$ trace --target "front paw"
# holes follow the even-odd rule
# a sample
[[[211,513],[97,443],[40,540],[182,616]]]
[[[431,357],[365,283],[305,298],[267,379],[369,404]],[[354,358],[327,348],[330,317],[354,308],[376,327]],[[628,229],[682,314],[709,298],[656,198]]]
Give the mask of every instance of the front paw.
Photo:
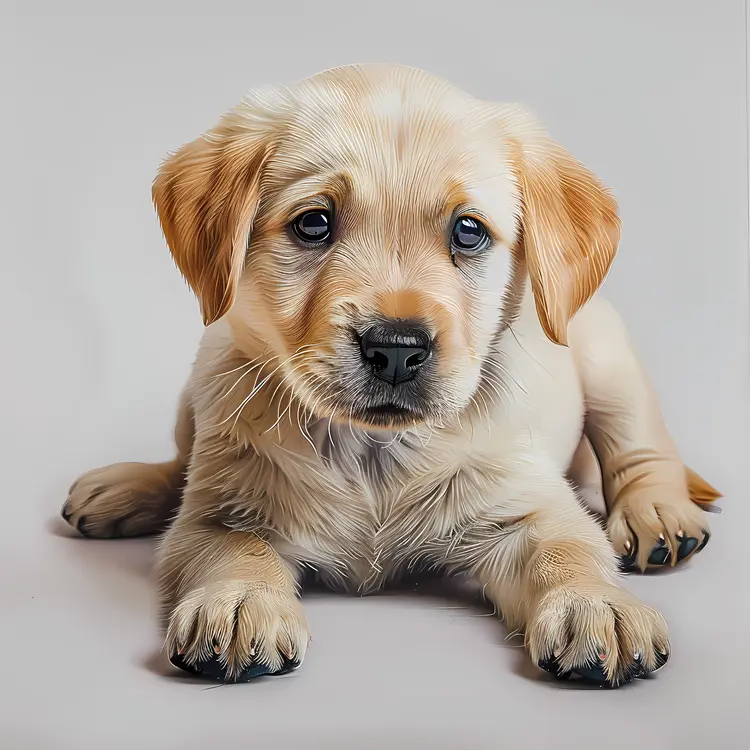
[[[301,665],[309,640],[309,630],[301,604],[294,596],[263,583],[239,581],[230,581],[193,590],[178,603],[169,620],[166,645],[170,660],[174,665],[187,671],[224,682],[244,682],[258,676],[284,674]]]
[[[704,511],[686,496],[641,492],[619,499],[608,516],[608,533],[616,552],[620,556],[622,569],[626,572],[651,570],[680,564],[702,550],[711,539]]]
[[[641,603],[624,589],[604,583],[571,584],[553,589],[542,597],[526,630],[526,646],[534,663],[562,680],[574,676],[601,686],[614,687],[654,672],[666,663],[670,651],[666,621],[659,612]]]

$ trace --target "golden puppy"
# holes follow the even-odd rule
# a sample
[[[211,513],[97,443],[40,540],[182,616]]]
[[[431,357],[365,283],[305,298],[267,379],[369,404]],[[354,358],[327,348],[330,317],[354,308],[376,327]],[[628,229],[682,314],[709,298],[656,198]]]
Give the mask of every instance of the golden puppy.
[[[154,201],[173,257],[199,299],[207,330],[182,401],[176,432],[178,458],[166,464],[121,464],[86,473],[73,487],[62,514],[86,537],[128,536],[158,532],[175,516],[160,547],[158,569],[170,657],[180,667],[230,681],[291,670],[303,660],[310,634],[296,590],[302,568],[311,567],[329,585],[366,594],[415,567],[471,574],[513,629],[521,629],[533,662],[553,672],[616,685],[659,668],[670,652],[665,620],[621,587],[617,558],[638,569],[686,560],[709,540],[699,502],[711,502],[718,494],[682,463],[660,415],[660,407],[616,314],[596,293],[615,257],[620,229],[615,201],[593,174],[559,146],[520,107],[480,102],[421,71],[396,66],[352,66],[327,71],[291,86],[254,92],[208,132],[167,159],[154,182]],[[572,464],[602,483],[609,511],[608,535],[582,505],[568,476]]]

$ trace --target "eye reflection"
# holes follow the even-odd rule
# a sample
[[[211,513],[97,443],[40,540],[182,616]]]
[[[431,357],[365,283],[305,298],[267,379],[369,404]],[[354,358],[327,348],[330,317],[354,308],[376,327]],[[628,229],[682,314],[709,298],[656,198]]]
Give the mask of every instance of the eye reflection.
[[[303,243],[316,245],[325,242],[330,238],[331,232],[331,218],[329,212],[324,210],[311,210],[302,214],[293,221],[291,225],[293,232]]]
[[[451,254],[473,255],[483,250],[488,246],[490,238],[487,230],[482,223],[472,217],[465,216],[457,218],[452,231],[451,240]]]

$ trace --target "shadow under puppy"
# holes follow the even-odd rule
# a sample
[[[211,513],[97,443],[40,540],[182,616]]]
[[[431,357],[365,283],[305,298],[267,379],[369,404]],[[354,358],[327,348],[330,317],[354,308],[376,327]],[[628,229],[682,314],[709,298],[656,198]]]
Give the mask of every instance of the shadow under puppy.
[[[153,186],[154,201],[174,260],[200,300],[206,331],[179,409],[176,460],[161,464],[119,464],[85,474],[73,487],[62,514],[86,537],[132,536],[168,529],[160,547],[158,569],[169,654],[175,665],[229,682],[288,671],[302,662],[310,637],[297,589],[301,571],[308,566],[329,586],[367,594],[416,566],[471,575],[513,629],[520,629],[533,662],[562,677],[572,674],[613,686],[650,673],[667,661],[669,644],[665,618],[622,588],[617,559],[636,569],[680,563],[704,547],[709,535],[700,506],[719,495],[683,464],[665,427],[656,396],[614,310],[595,294],[614,260],[620,229],[615,200],[594,175],[551,139],[521,107],[480,102],[424,72],[399,66],[345,66],[291,85],[253,92],[212,129],[165,160]],[[609,511],[606,532],[580,504],[569,475],[601,484]]]

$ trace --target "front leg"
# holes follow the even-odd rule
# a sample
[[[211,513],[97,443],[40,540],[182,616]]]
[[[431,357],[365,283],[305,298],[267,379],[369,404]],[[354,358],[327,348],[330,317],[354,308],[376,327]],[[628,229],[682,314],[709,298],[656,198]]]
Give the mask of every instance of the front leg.
[[[657,396],[628,337],[625,327],[614,309],[604,299],[595,299],[585,307],[570,325],[570,345],[583,387],[587,412],[585,431],[601,466],[602,485],[608,512],[608,534],[627,571],[681,563],[703,549],[710,538],[708,524],[700,505],[706,507],[720,495],[694,472],[686,469],[665,424]]]
[[[560,477],[545,478],[537,474],[514,478],[509,485],[497,490],[497,501],[459,530],[446,543],[442,560],[454,569],[468,571],[482,584],[486,596],[499,608],[511,629],[525,632],[525,645],[534,663],[562,678],[574,674],[586,680],[613,687],[654,671],[667,661],[669,646],[666,622],[660,613],[638,601],[620,585],[614,552],[603,530],[579,503],[571,487]]]
[[[178,518],[166,537],[160,552],[158,575],[167,631],[166,648],[172,663],[185,670],[227,682],[243,681],[265,674],[281,674],[296,668],[303,660],[309,639],[309,631],[303,609],[297,598],[295,574],[269,543],[256,534],[232,530],[192,509],[189,496]]]

